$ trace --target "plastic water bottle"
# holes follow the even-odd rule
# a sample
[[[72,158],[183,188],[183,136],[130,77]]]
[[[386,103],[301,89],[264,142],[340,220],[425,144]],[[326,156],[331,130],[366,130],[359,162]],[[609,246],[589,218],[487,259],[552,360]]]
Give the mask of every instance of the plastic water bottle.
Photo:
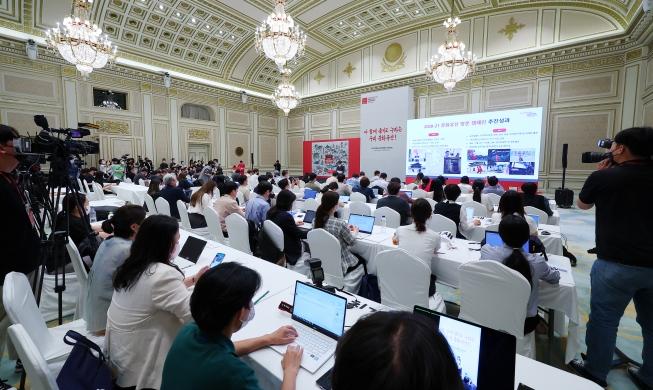
[[[90,223],[94,223],[97,222],[97,216],[95,211],[93,207],[91,207],[90,210],[89,215]]]
[[[109,212],[108,217],[108,219],[111,219],[113,216],[113,212]]]
[[[384,234],[386,233],[386,217],[383,215],[381,219],[381,233]]]

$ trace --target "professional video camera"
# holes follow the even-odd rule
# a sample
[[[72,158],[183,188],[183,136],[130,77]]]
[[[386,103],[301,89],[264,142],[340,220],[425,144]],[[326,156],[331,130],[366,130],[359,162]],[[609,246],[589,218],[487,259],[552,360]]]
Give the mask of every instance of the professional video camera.
[[[35,123],[43,129],[34,138],[22,137],[14,139],[14,147],[17,153],[22,155],[39,154],[54,154],[60,152],[68,156],[82,156],[99,153],[99,143],[94,141],[82,141],[74,140],[90,135],[90,130],[86,127],[99,128],[95,125],[91,124],[79,123],[78,129],[51,129],[45,116],[37,114],[34,118]]]
[[[611,154],[610,153],[592,152],[583,152],[582,155],[582,163],[598,163],[606,159],[610,158]],[[602,139],[598,141],[598,146],[606,149],[610,149],[614,141],[615,140],[609,139]]]

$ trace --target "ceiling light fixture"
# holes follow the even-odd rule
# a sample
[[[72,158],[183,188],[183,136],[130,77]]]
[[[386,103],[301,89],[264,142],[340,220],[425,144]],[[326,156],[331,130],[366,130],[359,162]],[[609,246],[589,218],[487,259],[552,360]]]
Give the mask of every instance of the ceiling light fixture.
[[[207,27],[205,28],[210,29],[210,26],[208,25],[205,26]]]
[[[163,10],[164,8],[164,6],[163,5],[159,5],[159,9]]]
[[[196,22],[196,19],[195,18],[191,18],[191,22],[194,23]]]
[[[178,11],[176,14],[177,18],[178,17],[181,15]]]
[[[115,63],[117,56],[117,47],[113,47],[107,36],[102,36],[102,30],[90,19],[92,4],[92,0],[76,0],[73,4],[72,14],[65,17],[63,21],[63,28],[60,28],[58,22],[56,28],[47,31],[46,42],[50,51],[54,53],[58,52],[65,60],[75,65],[85,80],[94,69],[105,67],[107,63],[111,66]]]
[[[295,86],[290,81],[291,70],[284,67],[280,72],[282,75],[282,81],[272,95],[271,100],[279,109],[283,110],[286,116],[288,116],[289,112],[301,103],[301,97],[299,93],[295,91]]]
[[[358,22],[358,26],[362,25],[361,24],[361,22]]]
[[[397,8],[395,10],[396,12],[400,12],[398,11],[401,9]]]
[[[464,54],[465,44],[456,40],[459,32],[457,27],[461,22],[459,18],[454,16],[454,5],[452,0],[452,10],[451,17],[443,25],[447,27],[446,38],[446,42],[439,48],[438,53],[433,56],[430,61],[426,63],[426,70],[427,77],[443,85],[448,92],[452,91],[456,84],[475,71],[476,59],[470,50],[465,58]]]
[[[114,94],[112,91],[104,92],[107,98],[108,99],[104,101],[98,106],[101,108],[113,109],[118,110],[122,110],[122,108],[118,103],[114,102],[113,98]]]
[[[220,29],[219,34],[223,34],[223,31],[221,30]]]
[[[294,22],[293,18],[285,13],[286,0],[276,0],[276,5],[275,9],[255,32],[255,48],[258,54],[264,53],[266,57],[274,61],[281,71],[288,61],[302,57],[305,51],[306,41],[307,37]]]
[[[233,35],[231,35],[231,39],[235,39],[235,36]]]

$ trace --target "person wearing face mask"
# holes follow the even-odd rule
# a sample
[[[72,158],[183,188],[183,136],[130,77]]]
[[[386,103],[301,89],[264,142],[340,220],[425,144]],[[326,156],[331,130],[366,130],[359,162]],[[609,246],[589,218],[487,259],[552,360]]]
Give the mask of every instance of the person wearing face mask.
[[[190,199],[184,192],[184,190],[180,187],[178,187],[178,181],[176,176],[172,174],[166,174],[163,179],[163,182],[165,186],[161,191],[160,197],[166,200],[169,204],[170,210],[170,215],[175,218],[179,220],[180,219],[179,210],[177,206],[177,201],[181,200],[185,203],[189,203]]]
[[[87,331],[103,334],[106,327],[107,313],[113,293],[112,277],[117,268],[122,265],[129,254],[132,243],[139,228],[146,216],[145,208],[137,205],[125,205],[116,210],[112,218],[104,221],[101,228],[107,233],[113,233],[100,246],[96,254],[93,264],[88,275],[88,280],[86,284],[86,298],[85,302],[86,308],[84,318],[87,324]]]
[[[210,179],[207,183],[203,184],[203,186],[191,196],[188,211],[188,213],[191,229],[206,228],[207,226],[206,220],[204,216],[204,212],[205,208],[210,208],[213,204],[213,198],[217,191],[217,183]]]
[[[195,322],[187,325],[179,332],[172,345],[164,366],[161,390],[186,389],[204,390],[219,388],[225,390],[247,389],[252,390],[260,389],[257,379],[251,367],[242,361],[240,357],[270,345],[284,345],[293,342],[297,336],[296,330],[291,326],[284,326],[272,333],[256,338],[233,342],[231,336],[256,318],[253,299],[261,284],[261,277],[256,271],[236,263],[230,262],[218,265],[205,273],[194,289],[190,302],[190,309]],[[289,346],[281,361],[283,376],[282,390],[290,390],[296,388],[296,379],[303,353],[301,347]]]
[[[190,288],[196,284],[208,267],[203,267],[195,275],[184,277],[183,273],[173,262],[181,250],[179,239],[179,224],[175,219],[164,215],[154,215],[145,219],[140,226],[131,247],[129,255],[122,265],[118,267],[113,277],[113,285],[114,291],[107,314],[105,347],[111,366],[118,372],[117,389],[160,389],[163,366],[170,347],[174,339],[183,326],[193,321],[190,309]]]
[[[229,238],[228,234],[225,219],[230,215],[235,213],[245,218],[245,213],[239,206],[236,199],[236,194],[238,190],[238,185],[233,182],[228,182],[224,184],[224,195],[215,201],[214,206],[215,211],[219,214],[222,231],[225,238]]]

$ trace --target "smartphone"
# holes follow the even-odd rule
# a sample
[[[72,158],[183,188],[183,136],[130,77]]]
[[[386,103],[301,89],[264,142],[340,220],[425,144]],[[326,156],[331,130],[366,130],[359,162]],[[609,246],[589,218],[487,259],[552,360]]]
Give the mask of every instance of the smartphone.
[[[210,268],[212,268],[222,263],[223,260],[225,256],[225,254],[221,253],[217,253],[210,265]]]
[[[316,381],[316,384],[319,389],[324,390],[332,390],[331,381],[333,368],[332,368]]]

